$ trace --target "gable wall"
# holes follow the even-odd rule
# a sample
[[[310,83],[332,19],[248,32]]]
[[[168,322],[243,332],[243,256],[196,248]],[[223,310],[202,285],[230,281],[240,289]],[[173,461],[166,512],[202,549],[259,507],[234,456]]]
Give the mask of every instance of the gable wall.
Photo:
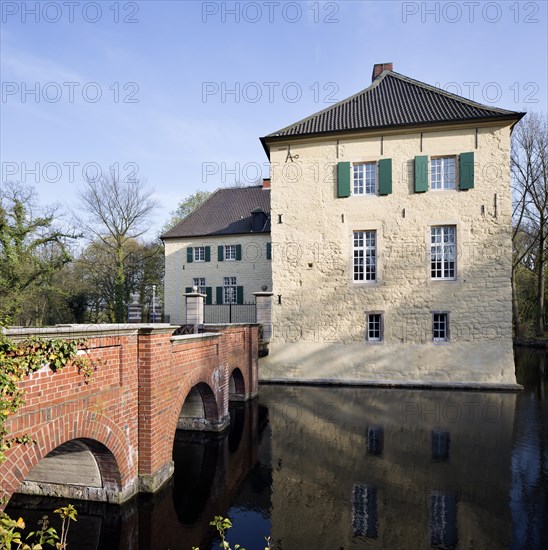
[[[510,128],[483,127],[478,129],[478,146],[475,150],[475,128],[425,132],[420,152],[420,133],[385,136],[381,155],[381,136],[353,139],[329,140],[314,143],[292,142],[291,152],[299,160],[286,162],[287,146],[272,145],[271,151],[274,320],[274,340],[269,357],[261,361],[262,378],[477,382],[514,383],[511,320],[511,207],[509,166]],[[414,156],[475,152],[475,188],[468,191],[430,191],[418,194],[413,191]],[[356,196],[337,198],[337,161],[365,161],[392,158],[393,192],[387,196]],[[457,281],[431,281],[429,271],[429,238],[431,225],[455,225],[457,229]],[[377,229],[379,282],[372,284],[355,284],[352,280],[352,231]],[[364,341],[365,311],[384,311],[385,342],[375,345]],[[431,310],[450,311],[451,343],[432,344]],[[284,223],[277,223],[279,213]]]

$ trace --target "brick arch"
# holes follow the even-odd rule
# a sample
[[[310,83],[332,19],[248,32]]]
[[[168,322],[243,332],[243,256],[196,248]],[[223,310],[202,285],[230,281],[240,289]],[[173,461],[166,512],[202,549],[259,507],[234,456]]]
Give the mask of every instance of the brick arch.
[[[124,480],[129,480],[135,474],[132,470],[128,457],[127,445],[124,434],[109,418],[88,412],[79,411],[61,416],[45,424],[36,432],[32,434],[33,444],[15,446],[6,454],[7,460],[0,468],[0,478],[4,479],[2,489],[5,495],[9,497],[17,490],[33,468],[51,452],[68,442],[78,440],[84,442],[93,455],[99,467],[105,488],[114,493],[118,493],[124,490]]]
[[[231,369],[229,367],[229,373],[228,377],[229,385],[229,400],[241,401],[244,400],[247,393],[247,382],[240,368],[236,366]]]
[[[171,461],[176,432],[180,414],[183,408],[185,401],[193,388],[197,386],[201,387],[203,393],[200,395],[206,395],[208,403],[206,407],[206,418],[209,420],[220,420],[223,415],[228,412],[223,397],[223,391],[215,391],[215,378],[222,374],[222,370],[217,368],[214,374],[210,368],[205,366],[195,368],[188,376],[183,379],[176,394],[166,422],[167,430],[169,444],[164,448],[164,462]],[[222,380],[217,380],[221,385],[226,382]],[[215,417],[212,418],[212,414],[215,409]]]

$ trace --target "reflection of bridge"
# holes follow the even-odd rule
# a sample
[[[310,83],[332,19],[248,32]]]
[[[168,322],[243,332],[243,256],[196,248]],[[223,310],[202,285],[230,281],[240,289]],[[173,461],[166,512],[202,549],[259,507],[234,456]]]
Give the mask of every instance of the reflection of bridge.
[[[175,436],[173,454],[175,469],[173,478],[154,494],[128,502],[119,507],[103,503],[89,502],[78,502],[78,522],[72,526],[69,541],[77,541],[78,550],[105,548],[124,550],[137,548],[190,550],[192,546],[207,548],[214,532],[209,523],[215,515],[228,516],[232,506],[238,506],[241,490],[253,491],[253,504],[260,513],[267,514],[270,507],[270,476],[266,480],[258,462],[258,449],[261,436],[267,424],[267,411],[255,399],[244,403],[231,403],[229,408],[231,420],[230,429],[221,433],[180,431]],[[23,516],[28,526],[34,527],[40,518],[58,506],[63,505],[64,501],[24,495],[14,495],[6,511],[13,517]]]
[[[193,335],[173,336],[174,327],[166,325],[106,325],[84,326],[75,325],[38,331],[43,337],[87,338],[90,357],[101,360],[92,382],[86,386],[74,366],[54,374],[46,368],[25,379],[26,404],[8,424],[9,433],[14,436],[29,434],[36,443],[25,446],[17,445],[6,453],[7,461],[0,466],[1,494],[8,497],[17,492],[121,503],[139,492],[156,492],[173,474],[172,452],[177,428],[222,431],[230,422],[228,407],[229,400],[245,401],[257,394],[258,384],[257,367],[258,325],[233,325],[209,327],[213,332]],[[38,332],[29,330],[10,335],[16,338]]]

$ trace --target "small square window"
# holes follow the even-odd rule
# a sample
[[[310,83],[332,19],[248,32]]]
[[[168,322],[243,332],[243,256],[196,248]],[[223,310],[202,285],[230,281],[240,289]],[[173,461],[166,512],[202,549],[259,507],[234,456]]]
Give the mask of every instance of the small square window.
[[[366,340],[369,342],[381,342],[383,339],[383,317],[381,313],[367,313],[367,321]]]
[[[448,313],[442,312],[435,312],[432,316],[432,324],[433,342],[440,342],[449,341],[449,317]]]
[[[380,426],[369,426],[367,434],[367,450],[368,454],[376,456],[382,456],[384,445],[384,428]]]
[[[236,260],[236,245],[225,245],[224,250],[224,257],[225,261],[229,261]]]
[[[205,260],[205,248],[206,247],[203,246],[199,247],[194,247],[193,251],[194,257],[194,261],[197,262],[204,262]]]

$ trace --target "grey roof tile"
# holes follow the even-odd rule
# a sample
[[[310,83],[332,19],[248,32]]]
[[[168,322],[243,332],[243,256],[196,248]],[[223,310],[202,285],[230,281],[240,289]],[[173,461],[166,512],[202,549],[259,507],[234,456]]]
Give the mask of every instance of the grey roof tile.
[[[261,185],[252,187],[232,188],[221,188],[216,191],[199,207],[174,227],[162,235],[162,239],[202,236],[226,235],[252,233],[252,212],[257,209],[261,209],[266,214],[267,219],[261,233],[270,233],[270,189],[264,189]]]
[[[280,138],[291,136],[362,130],[378,128],[432,124],[465,120],[512,117],[520,118],[521,113],[484,105],[450,93],[386,69],[368,88],[336,104],[262,138],[263,143],[270,138]]]

